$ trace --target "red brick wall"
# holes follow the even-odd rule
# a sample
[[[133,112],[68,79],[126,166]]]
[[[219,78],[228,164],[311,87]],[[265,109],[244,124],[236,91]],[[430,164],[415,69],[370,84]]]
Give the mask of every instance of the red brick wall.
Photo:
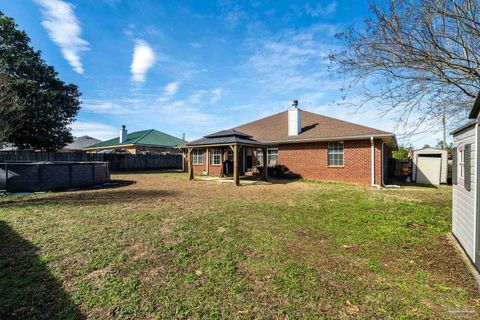
[[[208,169],[209,175],[214,176],[220,176],[221,169],[221,165],[213,165],[212,166],[210,157],[211,155],[211,150],[209,150],[208,155],[206,151],[204,151],[204,161],[202,165],[192,165],[194,173],[199,174],[203,173],[204,170],[206,170],[207,166],[206,164],[208,163]],[[240,165],[242,165],[242,161],[239,161]],[[225,153],[225,160],[227,156]]]
[[[300,175],[306,179],[326,181],[338,181],[362,184],[367,185],[371,185],[371,144],[370,140],[357,140],[353,141],[344,141],[344,167],[329,167],[327,155],[328,149],[328,142],[301,143],[293,144],[285,144],[279,145],[279,163],[286,166],[291,171]],[[375,140],[375,184],[381,184],[381,140]]]
[[[364,140],[344,141],[344,167],[329,167],[327,155],[328,149],[328,142],[299,143],[293,144],[285,144],[279,145],[278,162],[287,167],[291,171],[298,174],[303,178],[307,179],[325,181],[335,181],[371,185],[371,141],[366,139]],[[210,165],[210,154],[204,153],[204,163],[201,165],[193,165],[193,172],[200,175],[206,168],[206,163],[209,163],[209,175],[216,176],[220,175],[221,165]],[[375,148],[375,184],[381,184],[381,147],[382,141],[377,139],[374,144]],[[242,173],[243,167],[243,154],[240,148],[239,157],[239,167]]]

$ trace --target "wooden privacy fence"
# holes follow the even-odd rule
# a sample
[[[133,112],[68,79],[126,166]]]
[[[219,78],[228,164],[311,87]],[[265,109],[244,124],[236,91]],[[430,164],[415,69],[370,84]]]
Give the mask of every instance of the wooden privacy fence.
[[[115,171],[141,170],[158,169],[182,169],[182,154],[167,154],[153,155],[149,154],[145,155],[119,154],[103,154],[85,153],[63,152],[45,152],[23,151],[0,151],[0,162],[42,162],[46,161],[51,162],[65,161],[76,162],[89,162],[94,161],[109,162],[110,170]]]
[[[403,180],[412,175],[412,160],[410,159],[401,160],[392,158],[390,159],[389,160],[389,171],[390,178],[400,179]]]

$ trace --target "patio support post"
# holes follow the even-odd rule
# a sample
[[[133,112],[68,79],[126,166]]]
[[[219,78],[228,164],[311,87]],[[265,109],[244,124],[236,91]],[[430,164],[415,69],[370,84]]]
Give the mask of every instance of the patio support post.
[[[221,148],[221,166],[220,177],[224,177],[225,174],[224,173],[225,169],[224,162],[225,149],[223,148]]]
[[[267,151],[268,151],[267,148],[262,148],[263,152],[263,180],[267,180],[268,172],[268,167],[267,158],[268,160]]]
[[[235,144],[233,149],[234,155],[234,182],[238,187],[239,183],[240,185],[239,178],[238,158],[238,145]]]
[[[188,166],[188,170],[189,180],[194,180],[194,176],[192,162],[192,155],[191,153],[193,148],[188,148],[187,161]]]

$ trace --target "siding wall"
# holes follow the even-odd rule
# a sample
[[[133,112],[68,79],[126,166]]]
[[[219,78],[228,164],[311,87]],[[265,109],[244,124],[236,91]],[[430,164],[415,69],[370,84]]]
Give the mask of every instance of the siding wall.
[[[475,134],[476,130],[476,125],[454,135],[453,139],[456,149],[463,148],[465,144],[471,144],[471,190],[467,191],[464,186],[464,179],[460,177],[460,174],[457,174],[457,184],[453,186],[452,226],[452,231],[472,260],[475,261],[475,196],[477,187],[476,182],[476,165],[477,153],[476,138]]]

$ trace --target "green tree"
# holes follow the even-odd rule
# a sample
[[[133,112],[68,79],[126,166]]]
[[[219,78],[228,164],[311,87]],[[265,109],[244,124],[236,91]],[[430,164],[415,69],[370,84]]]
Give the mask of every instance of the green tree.
[[[413,149],[410,147],[399,146],[398,150],[392,152],[392,157],[396,159],[403,160],[409,159],[408,158],[408,154]]]
[[[61,148],[74,139],[68,127],[75,119],[80,107],[80,93],[76,85],[66,84],[58,78],[57,72],[42,59],[39,51],[35,51],[30,45],[30,40],[26,33],[19,30],[13,19],[6,16],[0,11],[0,73],[6,76],[10,90],[16,94],[15,102],[10,113],[19,119],[14,131],[4,130],[8,133],[3,142],[12,143],[20,148],[28,148],[48,150],[55,150]],[[3,128],[7,125],[2,121],[0,124]]]
[[[0,141],[0,145],[7,140],[9,136],[15,132],[19,128],[22,115],[22,110],[18,106],[18,100],[16,92],[12,88],[10,84],[6,75],[0,73]]]
[[[453,143],[447,144],[449,143],[446,143],[444,144],[443,140],[439,140],[436,145],[437,148],[444,149],[444,150],[451,151],[453,147]]]

